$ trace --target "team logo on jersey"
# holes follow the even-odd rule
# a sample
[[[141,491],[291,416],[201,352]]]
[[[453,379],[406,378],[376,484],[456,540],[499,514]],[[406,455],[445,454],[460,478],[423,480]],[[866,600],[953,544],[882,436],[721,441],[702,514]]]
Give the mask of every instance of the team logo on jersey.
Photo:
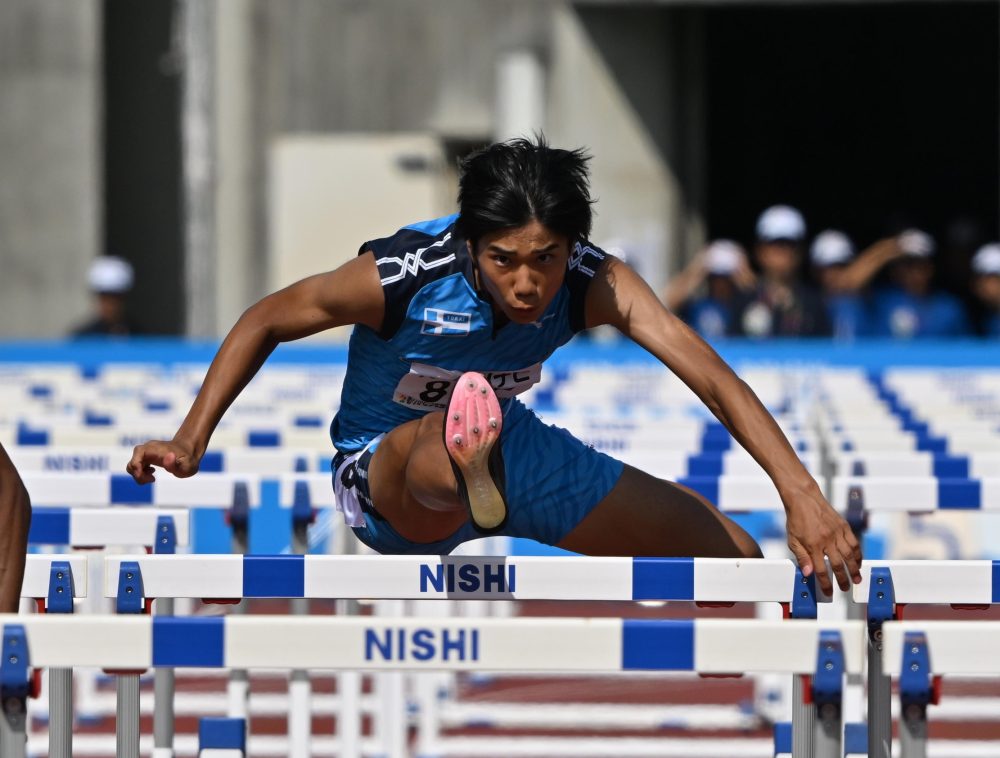
[[[424,317],[421,333],[437,336],[466,336],[471,332],[472,313],[455,312],[434,308],[425,308]]]
[[[582,274],[592,278],[594,276],[596,267],[604,260],[605,255],[601,252],[590,247],[577,243],[568,260],[568,270],[578,269]],[[592,256],[597,260],[588,266],[584,261],[588,255]]]

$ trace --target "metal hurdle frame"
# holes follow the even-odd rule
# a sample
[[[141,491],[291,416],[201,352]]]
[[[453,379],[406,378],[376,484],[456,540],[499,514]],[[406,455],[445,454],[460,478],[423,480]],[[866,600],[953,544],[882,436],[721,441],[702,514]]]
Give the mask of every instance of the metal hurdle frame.
[[[187,546],[189,534],[187,512],[194,507],[226,510],[232,528],[234,550],[248,551],[249,510],[259,504],[259,477],[253,475],[208,473],[186,480],[163,477],[152,484],[140,486],[128,475],[106,473],[72,473],[26,472],[21,476],[36,506],[61,506],[36,510],[49,512],[43,532],[48,543],[63,544],[62,537],[78,546],[95,547],[144,545],[159,553],[174,553],[178,542]],[[155,703],[154,720],[155,745],[153,758],[169,758],[173,755],[174,719],[173,705],[174,673],[172,668],[154,672]],[[245,672],[235,670],[231,673],[230,702],[231,715],[246,717],[248,685]],[[124,726],[120,738],[138,746],[138,714],[137,710],[133,717],[118,720]],[[127,673],[117,676],[116,685],[119,690],[139,692],[138,674]],[[157,605],[157,614],[173,615],[173,598],[164,598]],[[127,601],[117,609],[125,613],[148,612],[150,608],[136,608]],[[160,509],[164,503],[183,504],[182,508]],[[149,518],[158,518],[154,531],[149,529]],[[183,519],[183,532],[179,535],[178,522]],[[127,724],[135,725],[130,732]]]
[[[959,609],[983,609],[1000,601],[1000,574],[1000,561],[982,560],[943,561],[923,560],[900,560],[896,561],[867,561],[862,568],[863,583],[853,586],[854,603],[867,605],[866,615],[869,633],[868,674],[869,757],[874,758],[891,758],[891,675],[894,671],[896,651],[887,648],[885,630],[902,619],[905,606],[909,604],[944,604]],[[979,628],[983,622],[972,622],[967,625],[971,629]],[[954,624],[964,624],[968,622],[948,622]],[[901,736],[904,730],[901,720]]]
[[[221,618],[20,616],[0,615],[3,649],[0,678],[5,704],[24,703],[30,667],[89,665],[118,670],[169,667],[301,668],[379,670],[459,670],[564,672],[635,671],[688,671],[709,674],[779,671],[829,681],[863,669],[864,629],[860,622],[771,622],[725,619],[665,620],[579,619],[486,619],[471,621],[447,619],[230,616]],[[23,719],[0,719],[0,748],[5,758],[24,758],[26,738]],[[829,746],[817,739],[818,758],[840,758],[840,742]],[[139,750],[119,744],[118,756],[132,758]]]
[[[899,683],[900,713],[899,739],[902,758],[926,758],[928,753],[927,720],[927,705],[939,703],[941,677],[950,674],[981,674],[1000,675],[1000,659],[997,655],[995,641],[1000,635],[1000,622],[992,621],[962,622],[940,621],[887,622],[883,628],[884,655],[882,661],[884,674],[887,678],[896,677]]]
[[[145,546],[156,553],[172,554],[178,546],[189,545],[189,519],[187,510],[175,509],[113,507],[103,508],[57,508],[35,507],[29,534],[29,545],[51,545],[78,548]],[[57,724],[55,732],[60,735],[55,744],[50,744],[50,755],[54,758],[71,758],[73,715],[73,673],[71,669],[51,669],[48,679],[50,724]],[[74,611],[72,602],[67,602],[69,586],[86,588],[89,575],[87,556],[75,555],[62,558],[77,566],[65,580],[55,569],[53,580],[63,582],[61,591],[58,585],[48,594],[34,594],[40,611],[70,613]],[[25,589],[36,593],[42,589],[35,578],[29,586],[27,572],[21,595],[25,596]],[[53,556],[29,556],[25,569],[48,560]],[[172,721],[172,710],[153,717],[158,724]],[[157,686],[162,688],[161,682],[170,672],[165,672],[157,677]],[[168,707],[170,701],[164,697],[164,707]],[[70,725],[69,729],[58,726],[65,723]]]
[[[110,556],[106,558],[104,595],[121,599],[124,593],[134,596],[129,603],[138,609],[141,599],[180,597],[244,598],[251,597],[426,600],[441,599],[492,600],[502,599],[695,601],[708,603],[775,602],[782,604],[788,618],[815,619],[817,604],[830,599],[817,596],[813,579],[805,580],[790,560],[551,557],[427,556],[297,556],[186,555],[182,556]],[[807,755],[814,738],[815,708],[806,693],[816,689],[823,733],[828,740],[841,740],[839,689],[821,681],[811,685],[797,678],[794,722],[798,757]],[[437,722],[422,714],[422,733],[438,734]],[[434,754],[434,744],[421,744],[420,754]],[[304,745],[296,744],[307,755],[308,741]]]
[[[74,613],[74,600],[87,597],[88,581],[87,558],[80,555],[27,555],[20,597],[34,600],[39,613]],[[50,737],[49,758],[72,758],[71,747],[74,719],[73,694],[73,674],[71,668],[50,668],[48,674],[48,715],[50,731],[58,735],[55,739]],[[34,697],[40,696],[41,692],[33,692]]]

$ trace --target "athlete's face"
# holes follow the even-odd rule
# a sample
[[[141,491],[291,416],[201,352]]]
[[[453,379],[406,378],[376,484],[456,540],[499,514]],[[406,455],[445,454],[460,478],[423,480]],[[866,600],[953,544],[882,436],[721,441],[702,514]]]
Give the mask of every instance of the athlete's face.
[[[550,230],[537,221],[533,221],[522,227],[494,232],[483,236],[477,243],[477,250],[471,252],[478,257],[480,284],[492,298],[495,309],[515,323],[530,323],[540,318],[563,284],[569,253],[569,243],[567,238]]]

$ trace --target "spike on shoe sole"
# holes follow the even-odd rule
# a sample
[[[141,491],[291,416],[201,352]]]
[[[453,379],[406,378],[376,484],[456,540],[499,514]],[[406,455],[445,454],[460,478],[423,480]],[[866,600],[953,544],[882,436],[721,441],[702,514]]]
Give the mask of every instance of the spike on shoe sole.
[[[469,510],[474,528],[483,533],[495,533],[505,525],[507,518],[504,468],[499,441],[502,428],[502,415],[498,400],[489,383],[480,373],[468,372],[459,379],[452,394],[445,417],[444,441],[458,484],[459,495]]]

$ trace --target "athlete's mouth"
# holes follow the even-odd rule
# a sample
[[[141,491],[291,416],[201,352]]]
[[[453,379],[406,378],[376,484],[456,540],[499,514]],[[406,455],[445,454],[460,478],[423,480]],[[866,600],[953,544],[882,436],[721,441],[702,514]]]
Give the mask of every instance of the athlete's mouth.
[[[522,307],[511,307],[511,312],[514,317],[521,318],[529,318],[538,312],[538,306],[534,307],[530,307],[526,308]]]

